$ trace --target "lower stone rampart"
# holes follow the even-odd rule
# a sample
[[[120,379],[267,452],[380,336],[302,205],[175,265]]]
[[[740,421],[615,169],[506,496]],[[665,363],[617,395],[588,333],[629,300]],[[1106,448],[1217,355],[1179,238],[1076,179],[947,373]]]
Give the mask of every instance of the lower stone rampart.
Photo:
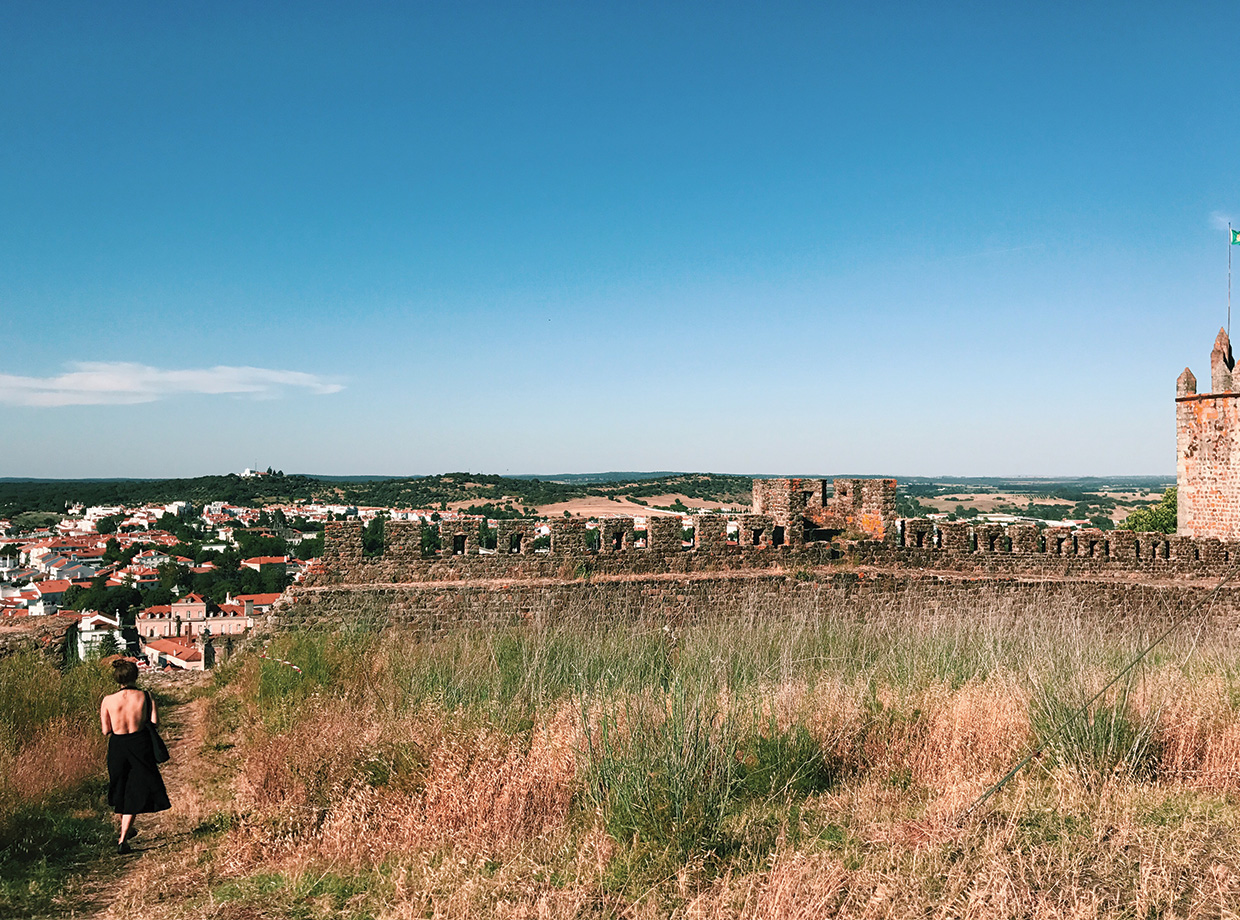
[[[969,577],[918,572],[879,572],[864,570],[789,574],[736,572],[690,578],[659,576],[564,581],[454,582],[301,588],[272,620],[278,629],[398,629],[434,634],[455,630],[492,629],[526,625],[621,623],[683,624],[715,618],[788,619],[794,616],[842,616],[864,608],[866,599],[901,604],[927,613],[976,609],[977,598],[989,599],[997,606],[1019,602],[1020,610],[1044,612],[1054,602],[1085,614],[1173,617],[1207,595],[1213,585],[1186,582],[1157,584],[1065,578],[1046,580],[985,576]],[[1227,587],[1211,603],[1208,615],[1216,622],[1240,624],[1240,589]]]

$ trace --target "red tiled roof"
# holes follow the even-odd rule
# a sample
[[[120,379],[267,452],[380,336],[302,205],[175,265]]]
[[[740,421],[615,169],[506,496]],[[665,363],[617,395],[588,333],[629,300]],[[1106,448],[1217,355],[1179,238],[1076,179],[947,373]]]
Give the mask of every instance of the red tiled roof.
[[[243,604],[247,599],[257,606],[274,604],[281,597],[281,593],[275,593],[254,594],[246,595],[237,595],[233,600]]]
[[[289,561],[289,557],[285,556],[262,556],[258,557],[254,557],[242,560],[242,564],[266,565],[271,564],[284,564]]]
[[[161,653],[175,657],[184,662],[200,661],[202,657],[201,652],[192,646],[173,641],[169,639],[152,639],[145,642],[146,648],[152,648]]]

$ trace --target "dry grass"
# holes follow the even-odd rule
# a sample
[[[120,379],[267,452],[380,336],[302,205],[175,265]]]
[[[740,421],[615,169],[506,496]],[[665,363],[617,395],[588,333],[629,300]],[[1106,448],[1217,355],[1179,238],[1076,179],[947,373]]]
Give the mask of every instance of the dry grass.
[[[110,829],[101,801],[104,742],[97,723],[99,699],[108,688],[100,669],[92,663],[60,671],[36,652],[16,654],[0,660],[0,915],[29,915],[46,910],[76,884],[72,865],[83,853],[95,851]]]
[[[1233,631],[1220,622],[1177,640],[1139,674],[1123,704],[1124,718],[1153,720],[1157,759],[1151,774],[1107,773],[1094,785],[1050,756],[1039,759],[977,813],[961,821],[964,810],[1032,744],[1038,695],[1097,688],[1167,616],[1156,606],[1115,617],[1068,596],[981,594],[952,605],[939,596],[814,597],[798,609],[771,610],[756,595],[743,620],[666,629],[654,622],[599,629],[597,609],[557,628],[422,639],[405,635],[286,637],[277,651],[305,668],[303,676],[251,658],[232,666],[211,706],[241,708],[233,729],[243,755],[227,822],[126,881],[119,904],[127,914],[157,917],[597,918],[1024,917],[1227,917],[1240,911],[1240,812],[1233,798],[1240,769],[1240,697],[1233,679],[1240,654]],[[161,885],[183,893],[175,901],[150,895]],[[685,853],[678,845],[695,832],[701,844]]]

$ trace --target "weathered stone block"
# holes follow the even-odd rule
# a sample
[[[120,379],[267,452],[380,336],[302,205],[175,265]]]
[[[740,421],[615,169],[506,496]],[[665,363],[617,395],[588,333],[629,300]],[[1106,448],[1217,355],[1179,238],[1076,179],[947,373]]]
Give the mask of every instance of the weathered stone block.
[[[902,546],[906,548],[919,549],[936,549],[934,540],[935,528],[934,522],[922,519],[903,520],[902,537]]]
[[[762,514],[747,514],[738,516],[739,532],[739,543],[742,548],[750,548],[766,546],[770,545],[774,521],[771,516]]]
[[[438,523],[440,542],[440,554],[446,556],[459,555],[472,556],[478,553],[479,546],[478,542],[480,518],[463,516],[455,520],[442,520]]]
[[[991,554],[1008,552],[1009,550],[1004,529],[1001,525],[985,523],[974,525],[974,531],[976,540],[977,552]]]
[[[695,548],[696,552],[707,554],[722,554],[726,548],[727,517],[716,514],[698,514],[693,517],[693,522],[695,537]]]
[[[533,542],[536,538],[535,528],[532,522],[519,519],[504,519],[496,522],[496,552],[500,555],[519,555],[533,552]]]
[[[1055,556],[1076,555],[1075,543],[1072,531],[1067,528],[1048,528],[1044,533],[1044,546],[1046,555]]]
[[[1128,530],[1115,530],[1107,534],[1109,557],[1114,561],[1134,563],[1139,559],[1136,534]]]
[[[1102,530],[1095,528],[1086,528],[1075,531],[1076,549],[1078,556],[1088,558],[1107,558],[1109,554],[1109,545],[1106,535]]]
[[[938,526],[941,537],[941,548],[945,551],[955,553],[968,553],[973,551],[973,528],[968,522],[960,521],[945,521]]]
[[[1011,544],[1012,554],[1030,555],[1039,553],[1041,548],[1041,534],[1039,528],[1035,525],[1016,524],[1008,526],[1008,534]]]
[[[551,521],[551,542],[550,553],[558,555],[580,555],[586,552],[585,536],[586,528],[586,520],[582,518],[570,518]]]
[[[328,565],[334,562],[361,560],[361,543],[362,525],[359,520],[326,522],[324,538],[324,563]]]
[[[599,552],[604,554],[625,552],[633,549],[634,535],[633,518],[624,516],[601,518],[598,525],[600,535],[599,546]]]
[[[679,516],[651,515],[647,520],[647,547],[650,551],[658,553],[667,553],[680,552],[683,547],[683,522]]]

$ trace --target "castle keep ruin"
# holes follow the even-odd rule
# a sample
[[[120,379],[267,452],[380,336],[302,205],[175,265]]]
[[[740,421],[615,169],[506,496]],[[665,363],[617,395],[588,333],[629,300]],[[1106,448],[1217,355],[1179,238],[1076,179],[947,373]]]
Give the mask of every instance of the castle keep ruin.
[[[1198,394],[1196,377],[1187,367],[1178,379],[1176,402],[1177,453],[1178,535],[1233,540],[1240,538],[1240,394],[1233,386],[1234,361],[1228,334],[1220,328],[1211,355],[1211,392]]]
[[[895,519],[896,479],[836,479],[832,481],[804,479],[754,479],[752,506],[755,514],[770,514],[774,522],[773,545],[798,545],[830,538],[835,533],[850,531],[861,533],[880,541],[885,539]]]

